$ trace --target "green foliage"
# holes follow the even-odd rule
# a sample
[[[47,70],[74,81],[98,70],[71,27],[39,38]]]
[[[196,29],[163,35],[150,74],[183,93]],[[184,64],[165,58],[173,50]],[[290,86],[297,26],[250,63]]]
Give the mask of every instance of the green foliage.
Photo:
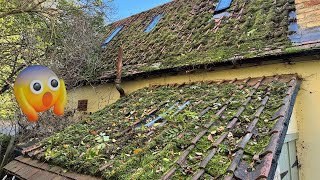
[[[225,153],[227,151],[228,153],[228,146],[220,144],[218,151],[215,155],[209,162],[206,169],[208,173],[209,174],[213,177],[220,177],[225,174],[227,169],[231,163],[231,161]]]
[[[17,105],[15,101],[13,101],[13,95],[12,91],[10,91],[1,95],[0,96],[0,102],[1,106],[0,113],[0,120],[4,120],[13,118],[14,113],[15,109],[16,111]]]
[[[0,150],[1,148],[0,155],[0,162],[2,162],[4,156],[7,148],[9,145],[11,137],[7,135],[3,134],[0,134]]]
[[[0,111],[0,118],[8,119],[14,113],[16,106],[11,89],[16,77],[24,67],[34,64],[41,64],[50,67],[58,76],[66,81],[67,85],[78,82],[80,78],[95,78],[99,72],[100,62],[100,54],[101,34],[104,29],[104,12],[106,4],[99,1],[84,0],[78,1],[60,0],[54,1],[46,0],[42,1],[18,0],[9,0],[11,1],[0,0],[0,74],[0,101],[3,105]]]

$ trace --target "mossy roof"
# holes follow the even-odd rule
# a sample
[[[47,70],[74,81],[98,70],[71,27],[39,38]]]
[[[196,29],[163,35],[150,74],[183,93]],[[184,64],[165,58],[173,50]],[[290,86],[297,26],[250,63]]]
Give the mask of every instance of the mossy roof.
[[[71,171],[102,177],[106,179],[158,179],[162,178],[183,179],[194,177],[194,179],[223,178],[255,179],[272,175],[275,170],[277,159],[283,143],[299,84],[296,75],[282,75],[272,77],[250,78],[243,80],[238,80],[215,82],[202,82],[186,84],[174,84],[144,88],[134,92],[93,114],[82,122],[72,125],[64,130],[44,140],[34,148],[28,148],[23,151],[26,155],[54,165],[58,165]]]
[[[253,1],[243,0],[233,0],[230,8],[226,10],[230,14],[220,19],[213,19],[215,7],[219,0],[175,0],[166,4],[130,17],[116,22],[107,27],[106,38],[118,27],[124,25],[123,29],[105,46],[104,63],[102,77],[111,77],[114,75],[119,46],[123,47],[123,76],[158,70],[203,64],[207,64],[233,60],[264,56],[289,51],[292,44],[288,38],[290,33],[288,29],[289,20],[288,13],[295,10],[294,0],[257,0]],[[143,31],[155,16],[162,13],[164,14],[160,21],[152,31],[148,33]]]

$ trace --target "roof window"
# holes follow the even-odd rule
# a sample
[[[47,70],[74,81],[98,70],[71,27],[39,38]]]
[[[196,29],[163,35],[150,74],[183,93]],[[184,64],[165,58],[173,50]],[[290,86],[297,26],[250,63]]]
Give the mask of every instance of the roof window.
[[[153,28],[157,25],[163,15],[164,14],[160,14],[156,16],[155,16],[149,24],[144,31],[145,32],[151,32]]]
[[[111,35],[102,43],[105,45],[109,43],[123,28],[125,26],[122,25],[118,27],[111,33]]]
[[[222,11],[230,7],[230,6],[232,2],[232,0],[219,0],[218,5],[216,7],[215,12],[217,12],[217,13]]]

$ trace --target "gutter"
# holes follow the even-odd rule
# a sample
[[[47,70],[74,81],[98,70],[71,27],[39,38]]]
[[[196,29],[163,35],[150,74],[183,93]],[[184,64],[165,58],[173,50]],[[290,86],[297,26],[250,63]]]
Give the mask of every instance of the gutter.
[[[301,85],[301,79],[297,79],[297,84],[295,85],[293,93],[290,99],[290,104],[287,112],[285,117],[286,117],[283,127],[282,134],[281,132],[280,138],[278,142],[279,145],[273,158],[273,159],[270,170],[268,175],[267,180],[273,180],[273,179],[275,175],[282,148],[283,144],[284,144],[286,135],[289,125],[295,102],[299,90]]]
[[[188,65],[177,67],[155,70],[147,72],[140,72],[132,74],[123,75],[122,80],[132,80],[138,78],[143,78],[158,77],[162,75],[167,75],[186,74],[205,71],[211,71],[231,69],[242,68],[256,66],[272,64],[284,63],[291,64],[295,62],[309,61],[311,60],[320,59],[320,44],[318,41],[317,43],[303,44],[293,47],[296,52],[279,52],[275,51],[271,54],[263,55],[250,58],[245,58],[241,56],[230,58],[223,61],[217,62],[213,62],[204,64]],[[116,81],[118,74],[112,75],[103,76],[95,80],[88,82],[87,80],[79,81],[75,87],[88,85],[89,84],[96,85]],[[302,56],[305,59],[301,59]]]

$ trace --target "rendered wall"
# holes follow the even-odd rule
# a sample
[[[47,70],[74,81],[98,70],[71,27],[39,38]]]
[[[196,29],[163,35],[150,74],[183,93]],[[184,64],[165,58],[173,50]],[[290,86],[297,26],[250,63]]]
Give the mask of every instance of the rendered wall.
[[[180,83],[194,81],[210,80],[233,79],[235,78],[242,79],[249,77],[254,77],[269,76],[277,74],[287,74],[296,73],[304,79],[297,97],[289,129],[287,134],[298,132],[299,134],[299,138],[297,143],[298,155],[298,159],[301,166],[299,170],[301,180],[307,180],[320,179],[320,175],[319,166],[320,158],[319,154],[320,150],[320,69],[320,61],[315,60],[313,61],[300,62],[291,64],[280,64],[266,65],[236,69],[223,70],[217,71],[198,73],[163,77],[148,79],[138,79],[134,81],[124,82],[122,84],[126,92],[131,92],[143,87],[156,84]],[[120,97],[114,86],[110,84],[106,84],[95,87],[88,86],[76,89],[68,92],[69,104],[69,108],[77,108],[77,100],[84,99],[88,99],[88,112],[93,112],[104,107],[107,104],[115,101]]]

